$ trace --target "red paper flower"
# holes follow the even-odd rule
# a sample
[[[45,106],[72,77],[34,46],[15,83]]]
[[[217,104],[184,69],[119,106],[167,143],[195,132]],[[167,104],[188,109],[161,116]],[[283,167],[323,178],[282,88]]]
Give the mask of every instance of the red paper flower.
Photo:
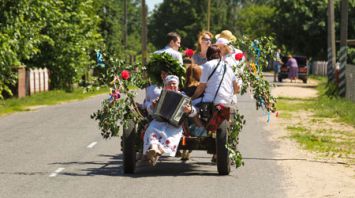
[[[122,79],[127,80],[130,76],[130,75],[129,71],[125,70],[124,69],[121,73],[121,75]]]
[[[235,54],[235,58],[238,62],[239,61],[243,58],[244,54],[242,53],[239,53]]]
[[[192,49],[187,48],[184,52],[185,56],[192,58],[191,57],[193,56],[194,52]]]

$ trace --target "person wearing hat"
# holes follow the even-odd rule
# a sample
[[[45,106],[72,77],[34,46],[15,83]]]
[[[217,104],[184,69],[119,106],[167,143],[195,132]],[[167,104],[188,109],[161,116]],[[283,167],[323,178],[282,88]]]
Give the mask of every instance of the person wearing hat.
[[[216,35],[215,37],[216,39],[221,38],[227,39],[228,41],[232,42],[236,41],[236,37],[233,35],[231,31],[227,30],[223,30],[221,33]]]
[[[183,61],[182,54],[178,51],[181,45],[181,39],[180,35],[175,32],[169,32],[167,35],[166,40],[167,38],[167,44],[164,48],[154,52],[156,54],[166,53],[170,55],[177,60],[182,65],[183,65]]]
[[[171,157],[175,156],[177,151],[180,140],[182,136],[183,131],[182,126],[176,127],[172,125],[167,122],[154,118],[150,123],[147,129],[144,134],[143,141],[143,153],[147,158],[149,163],[154,166],[161,155],[166,155]],[[179,92],[178,88],[179,86],[179,78],[174,75],[168,75],[164,80],[164,85],[163,89],[168,90]],[[183,107],[183,111],[189,115],[189,117],[194,117],[197,113],[196,109],[192,106],[188,104]],[[158,100],[155,100],[150,108],[156,108]]]

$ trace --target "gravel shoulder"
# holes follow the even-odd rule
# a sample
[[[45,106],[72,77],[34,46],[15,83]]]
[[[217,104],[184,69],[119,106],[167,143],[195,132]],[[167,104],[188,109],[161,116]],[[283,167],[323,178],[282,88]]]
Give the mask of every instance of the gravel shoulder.
[[[265,130],[269,133],[271,142],[278,146],[274,151],[276,154],[276,160],[286,174],[286,181],[283,186],[286,191],[287,197],[355,197],[355,164],[344,163],[343,159],[337,158],[328,158],[320,157],[319,153],[314,153],[302,149],[300,145],[287,137],[290,133],[286,130],[286,126],[296,124],[298,120],[283,119],[275,116],[274,114],[269,125],[265,125]],[[303,84],[300,81],[295,83],[290,83],[286,82],[281,85],[275,84],[278,86],[272,89],[273,95],[279,97],[302,98],[309,98],[317,96],[317,91],[312,85],[317,82],[310,81],[309,85],[303,86],[299,84]],[[355,131],[354,127],[347,130]],[[300,117],[295,119],[302,119]]]

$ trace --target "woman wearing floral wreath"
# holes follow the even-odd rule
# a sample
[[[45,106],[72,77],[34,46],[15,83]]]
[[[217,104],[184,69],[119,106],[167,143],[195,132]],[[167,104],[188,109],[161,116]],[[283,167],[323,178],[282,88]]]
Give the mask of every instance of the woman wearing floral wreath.
[[[180,140],[182,136],[183,130],[181,126],[177,127],[172,125],[167,122],[158,120],[159,119],[154,118],[150,123],[144,135],[143,142],[144,140],[143,149],[143,154],[145,154],[147,159],[150,164],[154,166],[161,155],[166,155],[172,157],[176,155],[177,150]],[[163,89],[168,90],[179,92],[178,90],[179,84],[179,78],[174,75],[168,75],[164,80],[164,85]],[[183,107],[184,113],[188,113],[190,118],[196,115],[196,109],[192,106],[188,104]],[[154,100],[150,108],[154,111],[157,105],[157,100]]]

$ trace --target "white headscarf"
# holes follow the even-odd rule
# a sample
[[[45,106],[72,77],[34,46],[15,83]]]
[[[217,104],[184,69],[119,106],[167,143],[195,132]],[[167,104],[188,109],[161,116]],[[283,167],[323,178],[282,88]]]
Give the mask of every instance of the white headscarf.
[[[164,80],[164,85],[168,85],[169,82],[174,82],[178,84],[179,84],[179,78],[177,76],[173,75],[168,75]]]

